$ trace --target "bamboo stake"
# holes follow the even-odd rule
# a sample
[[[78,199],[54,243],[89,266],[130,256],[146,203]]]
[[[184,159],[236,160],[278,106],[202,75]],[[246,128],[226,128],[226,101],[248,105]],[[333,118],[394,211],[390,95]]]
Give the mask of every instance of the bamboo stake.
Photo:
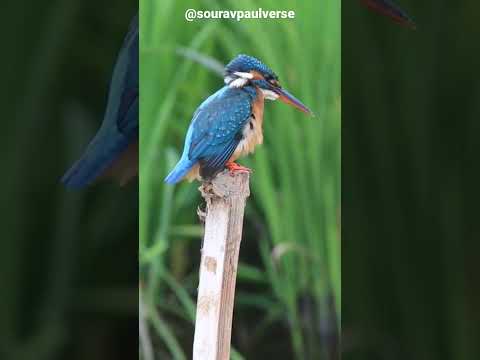
[[[207,205],[205,223],[205,231],[200,269],[200,277],[198,293],[193,354],[193,360],[229,360],[236,277],[246,200],[250,193],[249,186],[249,174],[239,172],[231,174],[227,171],[216,176],[212,181],[203,183],[200,190]]]

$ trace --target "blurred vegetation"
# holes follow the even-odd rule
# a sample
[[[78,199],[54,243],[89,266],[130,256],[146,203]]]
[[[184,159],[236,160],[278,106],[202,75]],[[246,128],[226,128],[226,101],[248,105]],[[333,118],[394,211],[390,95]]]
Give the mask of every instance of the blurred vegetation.
[[[143,312],[141,351],[144,359],[149,359],[152,349],[158,358],[188,359],[191,354],[202,228],[196,215],[197,206],[201,204],[196,183],[183,183],[176,187],[163,185],[163,179],[179,157],[187,127],[195,110],[203,100],[223,86],[222,77],[179,53],[179,49],[189,49],[224,63],[240,53],[256,56],[270,66],[280,77],[282,84],[314,111],[317,117],[309,118],[279,102],[266,104],[264,127],[265,142],[253,156],[240,162],[254,169],[251,186],[252,194],[247,206],[238,278],[233,337],[235,352],[231,358],[262,359],[268,356],[289,359],[336,359],[340,314],[340,124],[340,1],[241,1],[163,1],[141,0],[140,5],[141,107],[140,116],[140,275]],[[295,9],[296,20],[205,21],[185,22],[185,9]]]
[[[0,96],[2,107],[2,126],[0,146],[0,159],[4,171],[0,181],[1,196],[0,207],[0,281],[2,288],[0,298],[0,359],[96,359],[132,357],[138,354],[137,337],[137,262],[138,190],[135,182],[123,189],[108,184],[102,184],[81,192],[67,192],[59,182],[61,175],[80,154],[102,120],[112,68],[130,21],[139,6],[133,1],[116,1],[112,12],[113,1],[67,0],[44,2],[20,0],[2,2],[1,22],[2,50],[1,64],[3,84]]]
[[[480,284],[478,280],[479,229],[478,213],[479,155],[480,83],[477,73],[480,62],[480,50],[478,46],[480,2],[472,0],[452,2],[403,0],[398,2],[416,19],[418,31],[410,31],[367,11],[353,2],[343,5],[342,25],[342,265],[343,305],[342,343],[345,360],[398,359],[438,360],[443,359],[468,360],[480,359]]]

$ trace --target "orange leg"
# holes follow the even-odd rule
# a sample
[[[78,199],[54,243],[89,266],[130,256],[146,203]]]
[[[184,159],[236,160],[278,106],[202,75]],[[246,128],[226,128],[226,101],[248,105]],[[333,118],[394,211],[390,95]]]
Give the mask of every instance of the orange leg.
[[[251,173],[252,171],[252,170],[246,167],[240,165],[232,161],[228,161],[225,166],[230,172],[231,173],[238,172]]]

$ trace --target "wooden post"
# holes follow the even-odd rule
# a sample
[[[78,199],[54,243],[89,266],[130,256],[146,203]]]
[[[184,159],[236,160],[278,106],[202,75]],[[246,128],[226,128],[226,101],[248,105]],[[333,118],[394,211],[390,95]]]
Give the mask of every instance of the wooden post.
[[[193,360],[229,360],[236,277],[246,200],[250,193],[249,186],[249,174],[239,172],[231,174],[226,170],[211,181],[203,183],[200,190],[207,204],[205,222],[205,233],[203,242],[196,315],[195,332],[193,350]]]

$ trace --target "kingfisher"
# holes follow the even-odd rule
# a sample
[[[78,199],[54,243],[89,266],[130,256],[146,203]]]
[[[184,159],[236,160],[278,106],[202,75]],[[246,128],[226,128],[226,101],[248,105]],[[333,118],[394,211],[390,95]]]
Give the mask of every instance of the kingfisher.
[[[91,184],[101,177],[110,176],[117,176],[122,184],[135,176],[138,171],[138,153],[139,77],[139,23],[137,14],[131,22],[114,67],[104,119],[100,128],[97,133],[89,144],[81,158],[66,172],[61,181],[69,188],[79,189]]]
[[[409,15],[405,12],[397,5],[390,0],[361,0],[363,4],[369,8],[390,18],[396,22],[402,25],[415,29],[416,27],[415,23]]]
[[[253,152],[256,146],[263,143],[263,133],[262,128],[265,100],[279,100],[309,115],[314,115],[306,106],[281,86],[277,75],[266,65],[254,57],[242,54],[236,57],[226,65],[224,75],[224,86],[204,101],[195,112],[192,119],[186,135],[182,156],[174,168],[165,179],[166,184],[176,184],[183,179],[192,180],[208,180],[226,168],[232,172],[247,172],[251,170],[234,162],[239,158]]]

